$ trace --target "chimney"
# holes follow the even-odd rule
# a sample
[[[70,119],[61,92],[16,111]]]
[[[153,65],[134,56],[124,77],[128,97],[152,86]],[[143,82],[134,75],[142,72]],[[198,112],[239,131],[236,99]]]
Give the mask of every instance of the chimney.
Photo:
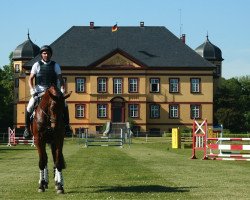
[[[184,34],[182,34],[181,38],[180,38],[183,43],[185,44],[186,40],[186,35]]]
[[[90,22],[90,29],[94,29],[94,22]]]
[[[144,27],[144,22],[141,21],[140,23],[140,27]]]

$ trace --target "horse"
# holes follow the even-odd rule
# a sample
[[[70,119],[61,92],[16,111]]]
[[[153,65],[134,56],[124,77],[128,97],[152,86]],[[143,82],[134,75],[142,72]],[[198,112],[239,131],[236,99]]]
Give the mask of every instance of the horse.
[[[65,169],[66,167],[65,161],[63,155],[63,148],[65,129],[64,121],[63,116],[63,112],[65,105],[65,101],[71,94],[71,92],[64,95],[61,92],[55,85],[51,85],[44,93],[41,98],[40,102],[35,110],[33,121],[31,125],[31,129],[34,137],[35,144],[37,148],[39,157],[39,166],[40,172],[39,187],[38,192],[44,192],[48,187],[49,180],[48,175],[48,169],[47,165],[48,161],[48,157],[46,151],[46,143],[50,144],[54,165],[54,173],[55,187],[58,194],[64,193],[64,182],[62,173],[62,169]]]

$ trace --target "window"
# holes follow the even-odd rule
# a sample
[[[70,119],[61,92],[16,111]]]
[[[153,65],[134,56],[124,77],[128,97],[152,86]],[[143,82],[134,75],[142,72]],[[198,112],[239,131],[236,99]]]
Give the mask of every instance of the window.
[[[177,105],[170,105],[169,108],[169,118],[179,118],[179,106]]]
[[[156,104],[152,104],[151,106],[150,104],[150,118],[160,118],[160,106]]]
[[[15,73],[19,73],[20,71],[20,65],[19,64],[15,64]]]
[[[98,91],[96,92],[101,93],[106,93],[107,91],[107,78],[106,78],[101,77],[97,79],[98,83],[98,88],[97,89]]]
[[[122,94],[122,78],[114,78],[113,81],[113,90],[114,94]]]
[[[128,79],[129,81],[129,92],[132,93],[137,93],[138,91],[138,78],[130,78]]]
[[[200,115],[201,111],[200,113],[201,107],[200,105],[191,105],[190,108],[191,111],[190,116],[191,114],[190,118],[193,119],[197,119],[201,118],[201,113]]]
[[[200,91],[200,79],[198,78],[191,78],[191,93],[199,93]]]
[[[150,92],[155,92],[153,93],[159,92],[159,88],[160,80],[159,78],[151,78],[150,81]]]
[[[77,105],[76,104],[75,111],[75,117],[78,118],[84,118],[85,116],[85,105],[83,104],[79,105],[81,104]]]
[[[179,79],[177,78],[170,78],[169,81],[169,92],[172,93],[178,93],[179,91]]]
[[[107,116],[107,104],[98,104],[97,107],[97,114],[98,118],[106,118]]]
[[[139,105],[137,104],[130,104],[129,107],[129,117],[134,118],[138,118],[139,116]]]
[[[76,92],[85,92],[86,83],[86,79],[84,78],[76,78]]]

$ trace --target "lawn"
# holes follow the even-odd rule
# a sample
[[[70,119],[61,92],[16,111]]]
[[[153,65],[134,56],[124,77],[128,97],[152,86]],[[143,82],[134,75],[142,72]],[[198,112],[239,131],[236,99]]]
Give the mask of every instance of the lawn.
[[[133,143],[130,147],[126,144],[124,148],[114,147],[92,147],[86,148],[76,139],[66,139],[64,147],[64,153],[67,164],[67,168],[64,172],[65,189],[65,194],[61,195],[56,194],[53,181],[52,172],[53,165],[51,159],[50,151],[48,151],[49,155],[50,182],[49,189],[44,193],[37,193],[38,185],[39,172],[38,165],[38,157],[35,148],[29,146],[21,145],[14,147],[6,147],[6,145],[0,145],[0,199],[110,199],[184,199],[246,199],[250,199],[250,162],[242,161],[217,161],[196,159],[191,161],[191,149],[181,149],[175,150],[171,148],[170,142],[163,138],[154,139],[149,137],[147,141],[143,138],[140,139],[133,139]]]

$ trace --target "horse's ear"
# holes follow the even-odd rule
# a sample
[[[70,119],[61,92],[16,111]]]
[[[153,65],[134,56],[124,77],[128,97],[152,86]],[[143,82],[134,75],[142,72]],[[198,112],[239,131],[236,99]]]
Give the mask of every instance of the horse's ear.
[[[73,93],[72,92],[71,90],[70,92],[64,95],[63,98],[66,99],[69,97],[71,97],[69,96]]]

